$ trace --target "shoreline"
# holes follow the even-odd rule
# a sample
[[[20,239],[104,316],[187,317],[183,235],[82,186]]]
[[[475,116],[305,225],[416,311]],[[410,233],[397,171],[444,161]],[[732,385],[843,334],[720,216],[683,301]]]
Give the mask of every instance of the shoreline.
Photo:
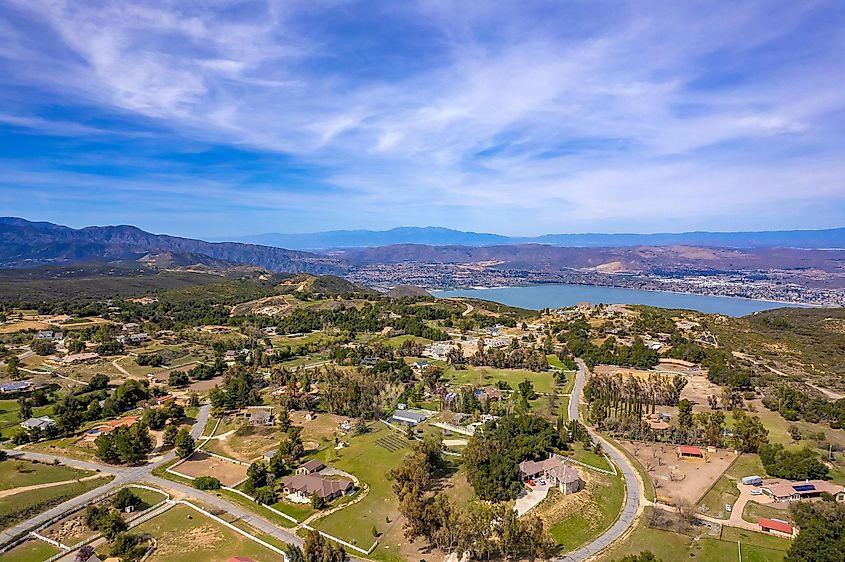
[[[843,308],[840,306],[791,301],[747,297],[731,296],[707,293],[696,293],[684,291],[644,288],[633,288],[605,285],[578,283],[536,283],[524,285],[509,285],[490,287],[481,287],[481,286],[428,289],[436,298],[449,298],[439,296],[434,293],[457,291],[485,291],[516,288],[531,288],[548,286],[571,287],[589,287],[609,289],[616,289],[626,291],[636,291],[705,297],[765,303],[804,308]]]

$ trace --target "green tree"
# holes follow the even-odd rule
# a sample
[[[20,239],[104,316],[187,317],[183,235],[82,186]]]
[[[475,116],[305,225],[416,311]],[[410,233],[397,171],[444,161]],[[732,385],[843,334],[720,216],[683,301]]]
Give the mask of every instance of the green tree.
[[[678,401],[678,424],[681,429],[687,430],[692,429],[694,424],[693,413],[693,403],[686,399]]]
[[[756,453],[760,448],[768,442],[768,431],[763,425],[758,416],[749,416],[742,410],[737,409],[733,411],[734,428],[733,433],[733,439],[735,448],[742,452]]]
[[[32,406],[30,401],[26,396],[21,396],[18,400],[19,409],[18,416],[21,421],[29,420],[32,416]]]
[[[185,427],[178,431],[175,439],[176,453],[181,458],[186,458],[194,452],[195,448],[195,440]]]

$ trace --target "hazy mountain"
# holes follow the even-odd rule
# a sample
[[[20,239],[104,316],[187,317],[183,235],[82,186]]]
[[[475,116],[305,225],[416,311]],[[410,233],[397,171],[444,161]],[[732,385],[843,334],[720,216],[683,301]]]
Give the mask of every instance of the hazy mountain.
[[[99,261],[117,261],[151,259],[150,255],[162,254],[165,263],[177,262],[182,267],[192,260],[199,265],[219,264],[220,260],[236,264],[249,264],[280,272],[341,273],[346,269],[333,258],[272,247],[228,242],[214,243],[146,232],[133,226],[111,226],[76,229],[45,222],[33,222],[18,218],[0,218],[0,267],[28,267],[49,264],[66,264]],[[216,262],[210,262],[202,257],[212,258]]]
[[[236,241],[303,250],[358,247],[373,247],[397,244],[453,245],[483,246],[512,243],[512,239],[506,236],[486,233],[467,232],[437,227],[399,227],[384,231],[362,230],[343,230],[298,234],[290,234],[272,233],[238,237]]]
[[[815,248],[845,248],[845,228],[822,230],[802,230],[747,232],[695,232],[642,234],[626,233],[610,234],[596,233],[574,234],[549,234],[536,237],[511,237],[487,233],[467,232],[435,227],[401,227],[383,231],[361,230],[345,230],[297,234],[264,234],[240,237],[237,241],[303,250],[374,247],[403,244],[485,246],[539,243],[567,247],[603,247],[689,245],[736,248],[767,247]]]

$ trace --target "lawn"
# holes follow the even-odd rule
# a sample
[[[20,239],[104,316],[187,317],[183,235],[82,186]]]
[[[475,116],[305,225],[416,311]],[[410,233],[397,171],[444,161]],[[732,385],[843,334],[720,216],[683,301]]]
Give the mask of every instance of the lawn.
[[[39,463],[23,460],[8,459],[0,463],[0,490],[8,490],[27,486],[78,479],[93,474],[93,472],[71,468],[66,466]]]
[[[157,548],[148,560],[152,562],[194,562],[198,560],[205,562],[225,562],[236,556],[249,557],[258,562],[267,562],[279,560],[280,556],[257,543],[183,505],[177,505],[166,512],[136,527],[135,532],[148,533],[157,539]]]
[[[760,517],[787,520],[791,520],[789,509],[779,509],[767,504],[761,504],[749,500],[746,504],[741,517],[748,522],[756,523]]]
[[[3,562],[42,562],[59,553],[58,549],[45,542],[40,540],[30,539],[19,545],[9,551],[2,554]]]
[[[104,478],[29,491],[0,498],[0,529],[5,529],[17,523],[49,509],[72,498],[94,489],[109,482],[113,477],[104,477]]]
[[[741,541],[742,562],[782,562],[789,544],[788,540],[757,533],[725,527],[721,538],[703,537],[698,540],[689,535],[652,528],[647,523],[650,519],[650,507],[645,512],[632,532],[598,557],[598,562],[612,562],[630,554],[637,554],[648,549],[664,562],[672,562],[684,560],[703,562],[731,562],[739,560],[739,549],[736,542]]]
[[[20,428],[20,420],[18,415],[19,407],[17,400],[0,400],[0,434],[4,438],[11,438]],[[33,416],[36,417],[44,415],[49,415],[52,411],[52,405],[47,405],[33,408]]]
[[[724,473],[698,502],[698,511],[717,518],[726,519],[730,516],[725,510],[725,504],[733,505],[739,497],[739,491],[736,484],[742,477],[752,475],[766,476],[758,456],[754,454],[743,454],[736,458]]]
[[[551,527],[549,532],[559,545],[566,551],[571,551],[591,541],[614,523],[620,514],[624,500],[625,490],[624,482],[620,476],[594,475],[595,485],[591,482],[584,491],[578,493],[588,495],[588,501],[579,512],[568,516]]]
[[[553,373],[549,372],[535,372],[522,369],[497,369],[489,367],[483,367],[467,366],[466,369],[459,370],[449,367],[443,376],[454,385],[465,385],[470,384],[476,386],[492,385],[499,381],[507,382],[515,390],[519,383],[526,379],[534,383],[534,390],[539,393],[549,393],[555,391],[555,385]]]
[[[590,450],[585,449],[581,443],[573,443],[573,458],[585,464],[603,470],[612,470],[612,468],[604,457]]]
[[[373,526],[382,533],[388,525],[387,520],[394,521],[398,516],[398,504],[387,475],[391,470],[399,465],[408,452],[407,448],[390,451],[376,443],[379,439],[400,434],[381,424],[372,424],[372,431],[364,435],[349,438],[350,447],[338,451],[328,448],[320,452],[319,457],[328,465],[351,473],[360,479],[361,483],[369,486],[369,490],[365,498],[357,503],[317,521],[313,526],[365,549],[369,548],[375,540],[372,532]]]

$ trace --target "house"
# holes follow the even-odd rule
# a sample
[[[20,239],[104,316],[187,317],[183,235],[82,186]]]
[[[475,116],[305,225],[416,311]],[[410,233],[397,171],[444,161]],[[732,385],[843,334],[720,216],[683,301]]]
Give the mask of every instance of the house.
[[[131,427],[140,420],[139,416],[126,416],[117,420],[113,420],[97,426],[87,431],[83,438],[87,441],[92,441],[103,434],[109,433],[120,427]]]
[[[686,458],[696,458],[705,459],[705,454],[699,447],[686,445],[679,445],[677,448],[677,454],[679,459]]]
[[[0,393],[4,393],[23,392],[31,390],[34,384],[30,381],[17,381],[13,382],[0,384]]]
[[[584,488],[584,482],[578,471],[567,463],[565,459],[557,455],[552,454],[549,458],[542,461],[526,460],[519,464],[520,473],[524,481],[540,479],[544,479],[551,484],[557,485],[561,493],[566,494],[574,493]]]
[[[56,426],[56,422],[48,416],[43,416],[37,417],[30,418],[20,423],[20,426],[27,431],[34,430],[46,430],[52,427]]]
[[[762,481],[761,490],[774,501],[779,503],[797,501],[819,497],[825,492],[831,494],[837,502],[845,502],[845,487],[822,480],[793,481],[777,479],[767,479]]]
[[[417,372],[422,372],[430,366],[430,362],[423,360],[419,361],[415,361],[415,362],[411,364],[412,369]]]
[[[279,449],[275,448],[264,453],[262,456],[266,461],[269,461],[274,457],[278,450]]]
[[[395,410],[389,421],[396,423],[404,423],[410,426],[414,426],[421,423],[427,419],[425,414],[414,412],[407,410]]]
[[[52,330],[41,330],[36,333],[35,338],[35,339],[42,340],[52,340],[54,336],[54,334]]]
[[[296,470],[296,474],[308,474],[317,473],[326,468],[326,466],[320,461],[316,459],[311,459],[298,467]]]
[[[372,356],[368,356],[361,359],[360,364],[366,366],[373,366],[377,364],[378,360],[376,357]]]
[[[506,338],[498,337],[500,338],[495,338],[487,340],[484,343],[486,348],[494,349],[497,348],[505,347],[510,344],[510,340]]]
[[[489,327],[488,327],[486,331],[489,336],[493,337],[497,337],[501,335],[501,325],[497,324],[496,325]]]
[[[268,426],[273,425],[274,421],[273,411],[272,407],[264,406],[250,406],[246,408],[245,417],[250,425],[257,426],[261,425]]]
[[[146,333],[141,333],[133,334],[129,336],[129,342],[133,344],[138,344],[149,341],[151,340],[150,336]]]
[[[786,522],[781,520],[764,518],[761,517],[757,519],[761,532],[763,532],[786,538],[794,538],[797,534],[797,528]]]
[[[437,342],[439,343],[434,343],[425,348],[424,355],[437,359],[445,359],[448,354],[451,350],[453,346],[449,343]]]
[[[229,350],[224,353],[224,360],[227,361],[235,361],[236,358],[238,354],[237,351],[231,350]]]
[[[501,401],[501,392],[498,388],[491,386],[486,386],[481,388],[476,389],[474,393],[477,399],[481,402],[485,402],[489,400],[496,401]]]
[[[124,323],[122,326],[123,331],[132,332],[136,331],[140,328],[139,324],[132,322],[127,322],[129,323]]]
[[[349,431],[352,429],[352,425],[350,421],[348,420],[344,420],[339,426],[342,431]]]
[[[316,495],[325,500],[330,501],[342,495],[347,494],[353,490],[353,481],[344,478],[336,479],[332,479],[315,473],[303,474],[298,473],[282,478],[281,480],[284,493],[293,496],[300,501],[308,501],[312,496]]]
[[[317,414],[310,411],[306,413],[304,417],[305,421],[312,421],[316,419],[317,418]]]
[[[99,354],[94,352],[81,352],[83,353],[70,354],[61,359],[61,362],[71,364],[75,364],[87,362],[92,361],[99,358]]]

